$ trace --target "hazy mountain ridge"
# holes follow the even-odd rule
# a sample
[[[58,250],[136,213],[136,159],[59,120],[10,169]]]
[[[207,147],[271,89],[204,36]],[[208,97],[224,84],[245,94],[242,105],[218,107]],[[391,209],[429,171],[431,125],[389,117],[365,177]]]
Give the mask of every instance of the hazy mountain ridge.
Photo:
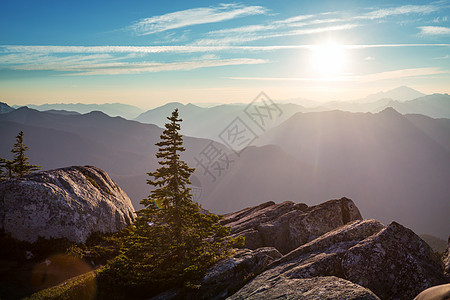
[[[94,111],[101,111],[108,115],[112,117],[120,116],[126,119],[133,119],[144,111],[140,108],[132,105],[120,103],[91,104],[77,103],[55,103],[53,104],[44,104],[40,105],[26,104],[27,107],[41,111],[53,110],[79,112],[77,113],[83,114],[88,113]],[[15,106],[15,108],[19,108],[21,106]]]
[[[155,144],[159,139],[162,129],[154,125],[131,121],[118,117],[112,118],[100,112],[93,112],[82,115],[63,115],[41,112],[27,108],[20,108],[7,114],[0,115],[0,134],[2,138],[0,142],[0,155],[10,158],[10,150],[14,142],[14,138],[21,129],[25,132],[25,142],[30,148],[29,156],[31,161],[44,167],[43,169],[54,169],[74,165],[96,165],[108,172],[129,195],[136,209],[140,208],[139,201],[148,195],[151,189],[146,183],[148,177],[147,173],[156,169],[158,165],[155,155],[157,148]],[[188,149],[182,157],[193,166],[193,157],[199,154],[203,148],[211,142],[210,140],[188,137],[184,137],[184,145]],[[210,188],[209,180],[202,180],[202,194],[207,195]],[[221,149],[222,145],[216,143],[215,146]],[[195,173],[199,175],[200,170]]]
[[[162,127],[166,120],[165,116],[169,114],[174,108],[178,108],[182,119],[183,119],[181,133],[191,136],[212,139],[216,141],[221,142],[219,135],[237,117],[241,118],[244,122],[256,132],[261,133],[260,129],[253,123],[245,113],[245,109],[250,104],[228,104],[220,105],[209,108],[202,108],[190,103],[186,105],[174,102],[148,111],[140,115],[136,120],[144,123],[155,124]],[[280,124],[295,113],[301,111],[305,111],[304,107],[294,104],[277,104],[277,105],[282,114],[275,119],[275,124]]]
[[[393,107],[399,112],[403,114],[422,114],[434,118],[450,118],[450,96],[446,94],[440,94],[426,95],[408,87],[400,87],[389,91],[377,93],[356,101],[334,101],[326,103],[311,105],[311,101],[307,102],[308,106],[303,106],[296,103],[288,103],[285,101],[274,101],[282,113],[277,119],[275,125],[279,125],[296,113],[301,112],[320,112],[338,110],[353,112],[368,112],[377,113],[389,107]],[[135,120],[145,123],[154,124],[162,127],[166,120],[164,116],[168,115],[173,108],[179,108],[183,119],[183,124],[182,133],[187,135],[212,139],[220,142],[218,135],[232,122],[235,117],[239,117],[243,120],[249,120],[244,111],[249,104],[229,104],[219,105],[209,108],[200,107],[193,104],[189,104],[185,105],[181,103],[173,102],[145,112],[138,116]],[[247,125],[252,126],[251,120]],[[258,132],[258,127],[253,129]]]
[[[380,92],[373,94],[369,95],[362,99],[355,101],[361,103],[368,103],[375,102],[381,99],[391,99],[396,101],[403,102],[415,99],[421,97],[425,96],[425,94],[406,86],[401,86],[385,92]]]
[[[450,95],[446,94],[435,94],[431,95],[425,96],[408,101],[404,102],[394,101],[389,102],[386,106],[392,107],[398,111],[403,114],[421,114],[429,116],[433,118],[450,118]]]
[[[444,237],[447,233],[445,228],[450,228],[450,224],[442,211],[450,211],[448,200],[450,189],[446,182],[450,173],[450,152],[443,146],[450,138],[450,131],[443,129],[440,121],[425,117],[428,132],[432,132],[436,127],[441,132],[432,137],[419,127],[421,122],[414,123],[391,108],[376,114],[368,113],[353,113],[337,111],[314,113],[298,113],[278,127],[272,129],[256,141],[257,145],[275,144],[281,147],[300,162],[313,164],[315,170],[320,174],[323,169],[331,170],[332,179],[328,184],[318,181],[320,187],[310,202],[319,195],[326,197],[326,192],[333,192],[337,195],[347,195],[360,201],[360,207],[367,213],[366,217],[373,217],[385,222],[398,220],[418,230],[429,232],[439,232],[439,237]],[[267,182],[261,181],[261,187],[265,186]],[[239,186],[230,189],[239,190]],[[237,201],[244,201],[240,196]],[[436,140],[442,139],[440,145]],[[257,173],[249,176],[259,176]]]
[[[450,190],[446,181],[450,172],[450,119],[434,119],[421,115],[403,115],[391,108],[378,113],[355,113],[336,111],[294,113],[297,106],[293,104],[283,104],[283,118],[279,119],[280,124],[266,132],[257,132],[260,137],[238,157],[222,145],[214,144],[230,156],[231,165],[213,181],[195,160],[211,141],[207,139],[184,137],[187,151],[183,157],[191,166],[197,168],[195,175],[201,189],[200,203],[212,212],[223,213],[271,200],[279,201],[290,200],[314,204],[325,199],[346,196],[358,199],[367,217],[374,217],[385,222],[397,220],[419,232],[430,233],[444,238],[447,233],[442,229],[450,227],[443,212],[449,211],[448,197]],[[82,115],[61,113],[41,112],[27,108],[22,108],[0,116],[0,133],[3,138],[0,144],[0,154],[7,156],[18,131],[25,130],[25,141],[31,148],[30,157],[32,162],[48,168],[90,164],[98,166],[110,173],[131,197],[136,209],[140,200],[149,194],[150,188],[146,183],[147,173],[157,168],[155,144],[159,139],[162,129],[156,126],[109,116],[98,111]],[[200,136],[213,136],[217,140],[218,135],[237,116],[247,117],[243,111],[247,105],[222,105],[207,109],[172,102],[152,115],[162,123],[166,118],[162,110],[170,110],[180,105],[182,127]],[[243,120],[252,125],[248,118]]]
[[[11,107],[7,104],[2,102],[0,102],[0,114],[7,113],[13,110],[15,109]]]
[[[450,118],[450,96],[447,94],[434,94],[432,95],[424,95],[413,99],[402,101],[387,97],[381,98],[373,98],[373,101],[368,102],[362,101],[336,102],[336,101],[327,103],[307,110],[312,112],[332,110],[340,110],[352,112],[372,112],[374,113],[379,112],[389,107],[391,107],[403,114],[420,114],[435,118]]]

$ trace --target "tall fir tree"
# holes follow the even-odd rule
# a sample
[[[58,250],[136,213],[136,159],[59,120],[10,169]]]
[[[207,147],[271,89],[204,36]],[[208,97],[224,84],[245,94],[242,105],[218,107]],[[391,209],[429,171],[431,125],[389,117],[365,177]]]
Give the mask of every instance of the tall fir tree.
[[[8,176],[7,169],[8,171],[7,164],[7,160],[1,157],[0,158],[0,182],[7,180]]]
[[[28,158],[25,154],[25,150],[26,151],[30,149],[24,143],[24,135],[23,131],[19,131],[21,132],[16,136],[16,142],[13,147],[14,148],[10,151],[14,154],[14,158],[11,163],[7,163],[7,167],[10,171],[10,177],[22,177],[29,174],[33,171],[40,170],[41,166],[29,164]]]
[[[117,284],[129,293],[140,294],[147,296],[175,285],[186,284],[201,277],[210,265],[230,253],[234,240],[230,241],[225,239],[228,234],[228,228],[224,227],[219,224],[220,217],[209,213],[201,212],[201,207],[192,200],[189,177],[195,171],[180,159],[180,153],[184,151],[183,138],[179,133],[181,120],[177,108],[168,119],[169,121],[165,126],[160,142],[156,144],[159,148],[157,157],[161,166],[154,172],[147,173],[153,178],[146,182],[155,188],[148,197],[141,201],[145,208],[137,212],[138,216],[133,226],[127,229],[129,233],[122,252],[100,276],[108,285]]]

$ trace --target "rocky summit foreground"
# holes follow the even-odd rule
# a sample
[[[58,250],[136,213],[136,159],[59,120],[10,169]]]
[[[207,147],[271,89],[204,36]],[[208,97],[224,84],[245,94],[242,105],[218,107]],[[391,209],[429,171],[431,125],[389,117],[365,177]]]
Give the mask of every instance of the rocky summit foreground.
[[[289,299],[412,299],[424,290],[447,282],[444,272],[444,265],[440,258],[422,239],[409,229],[395,222],[386,226],[376,220],[363,220],[356,206],[351,199],[341,198],[310,207],[305,204],[296,204],[289,202],[278,204],[271,202],[266,203],[224,216],[222,223],[230,225],[233,236],[246,236],[245,249],[237,250],[235,255],[220,262],[211,268],[199,284],[200,288],[194,292],[182,290],[172,290],[153,298],[161,299]]]
[[[65,168],[35,173],[24,177],[10,180],[0,183],[0,228],[17,240],[35,242],[39,237],[50,238],[65,238],[74,242],[85,242],[89,235],[94,232],[115,232],[132,223],[134,219],[134,210],[129,198],[121,188],[109,177],[107,173],[98,168],[90,166],[74,166]]]

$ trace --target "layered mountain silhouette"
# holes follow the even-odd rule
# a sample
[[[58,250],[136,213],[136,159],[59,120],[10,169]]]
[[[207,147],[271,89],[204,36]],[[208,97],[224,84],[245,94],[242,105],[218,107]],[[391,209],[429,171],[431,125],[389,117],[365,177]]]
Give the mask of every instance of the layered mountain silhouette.
[[[442,94],[424,95],[414,90],[409,91],[410,97],[419,96],[415,98],[408,98],[408,93],[402,96],[396,94],[397,89],[390,92],[374,94],[358,101],[340,102],[336,101],[327,103],[310,108],[307,110],[303,110],[303,112],[308,111],[310,112],[315,111],[341,110],[353,112],[379,112],[389,107],[391,107],[403,114],[422,114],[434,118],[450,118],[450,96],[447,94]]]
[[[135,119],[140,122],[154,124],[162,127],[165,122],[164,116],[169,115],[173,109],[178,108],[181,116],[183,120],[182,133],[190,136],[208,138],[219,142],[223,142],[219,136],[236,117],[246,121],[247,125],[258,134],[262,133],[260,129],[254,124],[244,112],[249,104],[228,104],[220,105],[209,108],[205,108],[190,104],[185,105],[180,103],[174,102],[148,111],[142,114]],[[304,107],[294,104],[277,104],[278,109],[281,113],[275,117],[273,116],[274,125],[279,124],[286,120],[296,112],[305,111]]]
[[[139,202],[150,193],[151,187],[146,184],[148,177],[147,172],[154,171],[158,166],[155,154],[157,150],[156,144],[163,130],[155,125],[131,121],[118,117],[112,118],[101,112],[96,111],[82,115],[71,115],[43,112],[23,107],[0,116],[0,156],[10,158],[10,150],[19,131],[23,130],[25,134],[25,143],[31,150],[28,154],[32,162],[41,165],[44,170],[74,165],[95,165],[107,171],[129,195],[136,209],[141,208]],[[185,137],[184,144],[188,150],[182,158],[193,164],[193,157],[199,154],[211,141],[204,139]],[[210,181],[205,179],[203,184],[199,182],[203,195],[208,195]],[[222,145],[215,143],[216,147],[221,149]]]
[[[378,113],[356,113],[336,111],[297,113],[292,109],[267,132],[259,131],[257,140],[238,155],[223,145],[207,139],[185,136],[184,145],[187,150],[182,158],[197,169],[192,179],[198,193],[196,199],[207,209],[216,213],[226,213],[271,200],[278,202],[289,200],[314,205],[324,200],[345,196],[355,199],[367,218],[375,218],[387,223],[395,219],[418,232],[432,234],[442,238],[446,237],[450,222],[447,215],[450,210],[448,176],[450,172],[450,119],[434,119],[421,115],[402,115],[391,107]],[[29,153],[31,162],[49,169],[75,165],[95,165],[105,170],[128,193],[136,209],[140,208],[139,201],[150,193],[151,187],[146,184],[147,172],[154,171],[158,166],[155,156],[157,149],[154,144],[159,141],[162,129],[158,126],[106,115],[100,112],[92,112],[83,115],[57,111],[41,112],[27,108],[20,108],[0,115],[0,155],[10,159],[10,150],[19,131],[25,131],[25,143],[32,149]],[[180,107],[183,132],[197,130],[197,136],[218,135],[236,116],[240,116],[251,126],[250,122],[242,113],[243,105],[225,105],[207,109],[189,105],[171,104],[152,115],[162,123],[176,105]],[[216,162],[222,162],[222,169],[201,159],[202,155],[211,157],[215,150]]]
[[[36,110],[43,111],[51,111],[63,113],[64,111],[75,112],[82,114],[88,113],[94,111],[101,111],[108,115],[113,117],[120,116],[126,119],[133,119],[143,112],[142,109],[132,105],[119,103],[92,104],[76,103],[57,103],[53,104],[47,104],[37,105],[29,104],[25,106]]]
[[[368,217],[375,217],[383,221],[398,220],[413,227],[418,231],[436,232],[443,237],[450,226],[450,222],[445,215],[450,210],[448,176],[450,172],[450,163],[448,119],[436,120],[423,116],[404,116],[393,109],[389,108],[379,113],[352,113],[337,111],[304,114],[300,113],[295,115],[281,125],[271,130],[257,140],[257,145],[275,144],[302,163],[312,164],[315,172],[331,172],[332,178],[321,175],[317,196],[321,193],[334,193],[360,199],[358,203]]]
[[[391,107],[403,114],[421,114],[429,116],[433,118],[450,118],[450,95],[446,94],[433,94],[408,101],[404,102],[395,101],[391,101],[385,105],[387,107]]]
[[[346,102],[340,101],[334,101],[322,104],[316,103],[314,106],[307,102],[305,106],[294,103],[276,102],[278,109],[282,112],[273,123],[274,126],[278,125],[289,118],[296,113],[301,112],[318,112],[338,110],[353,112],[368,112],[377,113],[389,107],[395,108],[399,112],[403,114],[421,114],[435,118],[450,118],[450,96],[446,94],[435,94],[426,96],[422,93],[408,87],[400,87],[392,90],[371,95],[359,100]],[[238,117],[244,120],[249,118],[244,112],[250,103],[244,104],[230,104],[218,105],[210,108],[200,107],[191,103],[186,105],[181,103],[173,102],[145,112],[139,115],[135,120],[144,123],[155,124],[159,126],[163,126],[165,121],[165,116],[169,114],[175,108],[179,109],[183,118],[183,124],[182,133],[191,136],[207,138],[215,140],[219,142],[224,142],[219,138],[219,134],[232,122],[234,118]],[[261,134],[257,126],[253,128],[251,120],[248,125],[259,135]]]
[[[406,86],[401,86],[385,92],[379,92],[368,96],[364,98],[356,101],[362,103],[370,103],[378,101],[382,99],[390,99],[401,102],[412,100],[426,95],[416,90]]]
[[[11,107],[7,104],[2,102],[0,102],[0,114],[7,113],[13,110],[15,109]]]

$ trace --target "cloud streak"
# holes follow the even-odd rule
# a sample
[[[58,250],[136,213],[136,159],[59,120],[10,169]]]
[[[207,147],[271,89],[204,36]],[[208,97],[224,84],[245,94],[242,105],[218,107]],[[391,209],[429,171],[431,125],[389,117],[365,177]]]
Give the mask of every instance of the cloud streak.
[[[436,26],[421,26],[423,27],[419,27],[420,31],[419,35],[426,36],[450,36],[450,28],[446,27]]]
[[[312,28],[291,30],[280,32],[273,32],[261,33],[257,34],[253,32],[242,33],[237,35],[231,35],[225,34],[220,37],[201,39],[193,43],[196,45],[204,46],[225,45],[240,44],[263,39],[274,38],[289,36],[311,35],[320,33],[336,31],[346,30],[354,28],[360,25],[357,24],[344,24],[340,25]]]
[[[397,79],[401,78],[424,77],[428,76],[445,74],[449,74],[449,71],[443,70],[439,68],[431,67],[427,68],[416,68],[402,69],[398,70],[361,75],[339,76],[327,78],[323,77],[279,77],[229,77],[229,79],[239,80],[262,81],[294,81],[317,82],[372,82],[376,81]]]
[[[380,19],[392,16],[404,15],[409,14],[428,14],[439,10],[438,6],[430,4],[431,5],[407,5],[396,7],[385,9],[374,10],[370,12],[364,14],[360,16],[355,17],[355,19],[366,19],[373,20]]]
[[[383,9],[372,10],[363,14],[354,16],[341,12],[333,12],[295,16],[285,19],[272,21],[265,24],[257,24],[211,31],[205,34],[204,37],[197,40],[192,43],[194,45],[231,45],[242,44],[262,39],[275,38],[289,36],[311,35],[333,31],[344,31],[365,25],[368,21],[379,20],[394,16],[417,14],[430,14],[440,9],[437,5],[407,5]]]
[[[221,4],[215,7],[203,7],[184,10],[153,17],[142,19],[129,27],[132,30],[138,35],[147,35],[174,29],[195,25],[220,22],[246,16],[262,14],[267,13],[267,9],[261,6],[246,6],[239,4]]]
[[[85,75],[106,75],[133,74],[149,72],[174,71],[184,71],[202,68],[217,67],[239,65],[247,65],[268,63],[270,61],[263,59],[242,58],[224,59],[217,59],[213,57],[204,57],[195,60],[174,62],[167,63],[163,62],[122,62],[123,59],[127,59],[127,57],[118,57],[114,58],[109,56],[95,55],[84,57],[80,57],[79,55],[63,57],[52,57],[33,54],[28,57],[23,57],[14,64],[13,64],[12,56],[0,62],[11,64],[10,68],[15,70],[36,71],[53,71],[67,73],[66,75],[78,76]]]
[[[235,46],[231,45],[213,46],[186,45],[184,46],[64,46],[50,45],[46,46],[18,45],[0,45],[0,61],[2,61],[1,55],[20,54],[40,54],[44,55],[55,54],[115,54],[137,53],[144,54],[173,53],[195,53],[212,52],[241,51],[245,52],[250,51],[270,51],[287,50],[312,49],[318,45],[304,44],[302,45],[278,45],[256,46]],[[342,45],[341,47],[345,49],[389,48],[404,47],[450,47],[450,43],[442,43],[430,44],[424,43],[422,44],[354,44]]]

